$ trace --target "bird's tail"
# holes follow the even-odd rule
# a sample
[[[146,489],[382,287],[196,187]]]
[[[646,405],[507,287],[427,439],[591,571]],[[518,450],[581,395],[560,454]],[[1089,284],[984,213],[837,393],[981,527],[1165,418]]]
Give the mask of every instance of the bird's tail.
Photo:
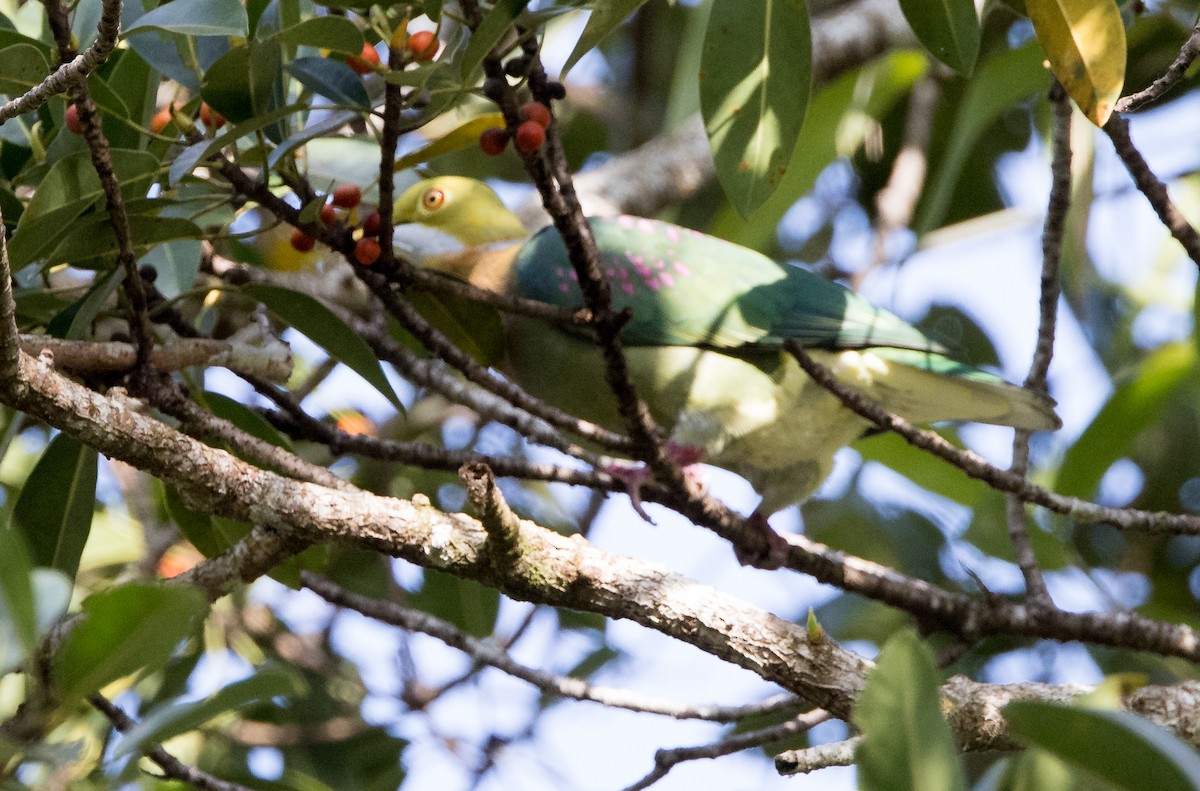
[[[993,374],[937,354],[892,348],[863,350],[875,354],[887,362],[889,370],[886,375],[874,377],[871,386],[866,388],[887,409],[914,423],[922,424],[950,420],[979,422],[1031,430],[1055,430],[1061,427],[1053,399],[1044,394],[1012,384]]]

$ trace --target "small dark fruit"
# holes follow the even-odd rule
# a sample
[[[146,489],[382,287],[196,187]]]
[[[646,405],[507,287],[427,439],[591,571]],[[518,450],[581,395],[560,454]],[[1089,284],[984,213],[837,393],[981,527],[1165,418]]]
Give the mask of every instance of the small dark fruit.
[[[365,266],[369,266],[375,263],[379,258],[381,254],[381,245],[377,239],[370,237],[364,237],[356,243],[354,253],[355,259],[361,264]]]
[[[305,232],[299,229],[295,229],[291,236],[290,243],[293,248],[300,252],[309,252],[315,247],[315,240]]]
[[[539,149],[545,141],[545,130],[537,121],[527,120],[518,126],[515,136],[515,145],[518,150],[524,153],[531,153]]]
[[[508,135],[505,129],[498,127],[489,127],[482,132],[479,139],[479,144],[482,151],[490,156],[496,156],[502,154],[507,146],[508,140]]]

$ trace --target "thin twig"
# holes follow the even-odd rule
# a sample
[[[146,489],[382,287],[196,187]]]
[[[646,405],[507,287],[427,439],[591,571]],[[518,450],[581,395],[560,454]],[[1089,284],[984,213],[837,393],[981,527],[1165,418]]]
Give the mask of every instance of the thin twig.
[[[642,791],[662,779],[676,765],[693,760],[717,758],[746,750],[761,747],[806,732],[816,725],[831,719],[833,715],[822,709],[812,709],[780,724],[730,736],[707,745],[693,747],[657,750],[655,756],[655,768],[639,781],[627,787],[624,791]]]
[[[1161,221],[1184,248],[1190,258],[1200,267],[1200,234],[1189,222],[1171,199],[1165,184],[1159,180],[1131,139],[1127,120],[1115,112],[1102,128],[1109,137],[1118,156],[1124,164],[1138,189],[1145,195]]]
[[[1140,109],[1144,106],[1159,99],[1181,82],[1186,75],[1187,70],[1200,54],[1200,22],[1198,22],[1181,49],[1179,54],[1164,74],[1145,89],[1122,98],[1115,104],[1115,112],[1122,114]]]
[[[233,782],[220,779],[180,761],[158,745],[142,747],[143,754],[163,770],[165,777],[183,782],[202,791],[253,791],[247,787]],[[99,693],[89,696],[88,702],[105,716],[117,730],[123,733],[135,727],[137,723],[120,708]]]
[[[878,404],[839,380],[824,366],[817,362],[798,344],[789,340],[784,346],[797,360],[803,370],[820,385],[834,394],[851,410],[882,428],[897,433],[912,445],[932,453],[957,467],[970,477],[981,480],[998,490],[1015,494],[1024,502],[1031,503],[1071,518],[1080,523],[1106,523],[1121,529],[1133,529],[1159,534],[1200,535],[1200,517],[1192,515],[1151,512],[1135,509],[1106,507],[1077,498],[1057,494],[1040,487],[1009,471],[995,467],[973,452],[955,447],[934,431],[919,428],[899,416],[889,413]]]
[[[1051,139],[1053,150],[1051,166],[1052,182],[1042,237],[1042,267],[1040,289],[1038,334],[1033,360],[1024,384],[1027,389],[1042,393],[1047,393],[1047,375],[1053,354],[1058,302],[1060,294],[1059,267],[1066,220],[1070,205],[1072,151],[1070,138],[1073,109],[1065,90],[1056,80],[1049,94],[1053,115]],[[1006,512],[1010,538],[1017,563],[1025,579],[1026,593],[1031,606],[1049,608],[1053,606],[1030,536],[1028,515],[1024,502],[1014,494],[1006,496]],[[1032,431],[1017,428],[1014,435],[1010,473],[1023,477],[1027,475]]]
[[[473,637],[446,621],[422,611],[354,593],[318,575],[301,571],[301,583],[332,604],[353,610],[367,617],[410,631],[429,635],[469,655],[473,661],[496,668],[509,675],[527,682],[550,694],[578,700],[595,702],[610,707],[683,719],[723,722],[736,722],[750,717],[785,711],[800,704],[793,695],[779,695],[757,704],[733,706],[699,705],[680,703],[615,688],[593,685],[582,679],[559,675],[521,664],[494,642]]]
[[[149,300],[137,267],[137,258],[129,219],[119,181],[113,168],[110,146],[102,128],[99,110],[91,98],[85,78],[77,75],[76,84],[67,86],[74,100],[92,164],[105,195],[107,214],[117,242],[117,260],[124,273],[122,287],[129,303],[130,328],[137,350],[134,374],[135,380],[149,372],[155,333],[149,318]],[[56,0],[43,0],[61,61],[73,61],[76,55],[69,18],[66,9]]]

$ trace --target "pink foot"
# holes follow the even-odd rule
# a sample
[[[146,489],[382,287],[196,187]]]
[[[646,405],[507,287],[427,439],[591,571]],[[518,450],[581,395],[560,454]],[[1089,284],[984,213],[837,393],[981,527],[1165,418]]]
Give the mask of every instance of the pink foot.
[[[624,484],[634,510],[642,519],[651,524],[656,524],[644,509],[640,495],[641,488],[652,479],[652,474],[648,466],[642,463],[632,464],[615,462],[603,466],[603,471]],[[705,454],[703,449],[669,440],[664,445],[664,451],[668,458],[683,468],[690,484],[701,485],[697,473],[690,468],[703,460]]]
[[[756,510],[746,520],[746,527],[763,532],[764,546],[758,551],[751,553],[738,546],[734,547],[736,558],[741,565],[747,565],[766,570],[774,570],[782,567],[786,559],[790,544],[770,527],[766,516]]]

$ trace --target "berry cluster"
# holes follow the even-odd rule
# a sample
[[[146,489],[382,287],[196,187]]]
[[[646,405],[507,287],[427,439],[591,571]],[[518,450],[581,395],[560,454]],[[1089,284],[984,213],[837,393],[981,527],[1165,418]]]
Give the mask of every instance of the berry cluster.
[[[332,225],[338,222],[338,209],[351,210],[359,206],[362,199],[362,191],[356,184],[344,183],[336,186],[330,194],[330,201],[321,207],[319,218],[324,225]],[[381,257],[382,250],[378,237],[381,224],[379,212],[373,212],[364,219],[362,226],[362,237],[357,241],[354,252],[355,259],[362,265],[372,265]],[[292,247],[300,252],[307,252],[312,250],[317,242],[302,229],[297,228],[293,231],[290,241]]]
[[[546,132],[553,119],[550,109],[541,102],[532,101],[524,104],[519,108],[521,122],[512,135],[515,147],[522,153],[531,153],[538,150],[544,144]],[[502,154],[508,144],[509,130],[498,127],[489,127],[481,133],[479,141],[480,148],[488,155],[495,156]]]
[[[412,61],[417,62],[428,62],[433,60],[439,51],[441,43],[434,33],[427,31],[418,31],[409,36],[404,44]],[[376,70],[382,64],[376,47],[368,42],[364,42],[360,55],[351,55],[346,57],[345,61],[357,74],[366,74]],[[403,29],[397,31],[397,36],[403,36]],[[393,36],[393,41],[399,43],[397,38]]]

